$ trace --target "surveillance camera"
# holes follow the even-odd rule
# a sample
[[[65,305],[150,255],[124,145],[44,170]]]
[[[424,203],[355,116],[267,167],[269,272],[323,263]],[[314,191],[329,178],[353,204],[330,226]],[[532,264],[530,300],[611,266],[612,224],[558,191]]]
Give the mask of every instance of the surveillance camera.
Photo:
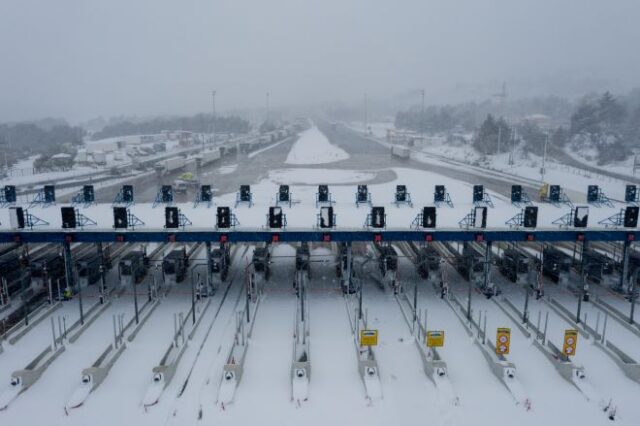
[[[154,383],[158,383],[162,381],[162,374],[160,373],[155,373],[153,377],[153,381]]]
[[[225,380],[229,381],[233,379],[234,377],[234,373],[230,371],[225,374]]]
[[[21,378],[19,377],[12,377],[11,382],[10,381],[11,386],[17,386],[21,385]]]
[[[84,384],[89,384],[91,381],[91,376],[89,375],[83,375],[81,379],[81,382]]]
[[[302,369],[297,369],[296,372],[296,376],[299,378],[303,378],[305,375],[305,371]]]
[[[367,367],[366,372],[368,376],[374,376],[376,372],[374,367]]]

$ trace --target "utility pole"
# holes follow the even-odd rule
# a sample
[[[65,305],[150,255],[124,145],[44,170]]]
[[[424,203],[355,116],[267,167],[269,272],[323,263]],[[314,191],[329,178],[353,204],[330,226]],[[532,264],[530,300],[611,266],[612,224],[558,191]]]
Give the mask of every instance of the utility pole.
[[[547,130],[545,141],[543,153],[543,157],[541,171],[541,182],[544,182],[544,178],[546,171],[546,164],[547,148],[549,140],[549,133]]]
[[[268,92],[266,92],[266,118],[265,122],[268,123],[270,118],[270,93]]]
[[[421,131],[421,136],[423,144],[424,144],[425,138],[425,125],[424,121],[425,117],[425,91],[423,88],[421,91],[421,118],[420,123],[421,123],[420,127]]]
[[[501,142],[502,126],[500,122],[499,127],[498,138],[497,153],[498,155],[501,154]]]
[[[368,100],[367,99],[367,95],[365,92],[364,97],[364,131],[365,137],[367,134],[368,121],[367,112],[367,104]]]
[[[216,104],[215,102],[216,92],[214,89],[212,92],[212,140],[214,145],[215,145],[216,137]]]

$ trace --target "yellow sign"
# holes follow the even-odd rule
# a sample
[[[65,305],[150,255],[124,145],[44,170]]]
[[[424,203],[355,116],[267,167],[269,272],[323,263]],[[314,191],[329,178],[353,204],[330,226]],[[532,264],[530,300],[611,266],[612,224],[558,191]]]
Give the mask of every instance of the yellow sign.
[[[547,182],[540,187],[539,194],[540,200],[542,200],[545,198],[547,198],[549,189],[549,185]]]
[[[426,342],[427,346],[430,347],[440,347],[444,346],[444,343],[445,333],[442,329],[438,331],[427,331]]]
[[[363,346],[376,346],[378,342],[378,330],[361,330],[360,333],[360,345]]]
[[[577,344],[578,335],[578,331],[574,329],[565,330],[563,349],[562,351],[565,356],[571,356],[575,355],[576,348]]]
[[[495,349],[497,354],[501,355],[505,355],[509,354],[510,346],[510,328],[498,328],[497,331],[496,342]]]

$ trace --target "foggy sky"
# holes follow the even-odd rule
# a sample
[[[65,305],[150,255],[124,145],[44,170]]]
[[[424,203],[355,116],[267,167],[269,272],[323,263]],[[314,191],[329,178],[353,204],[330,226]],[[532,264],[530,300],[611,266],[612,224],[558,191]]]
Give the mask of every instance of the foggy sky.
[[[442,102],[475,95],[479,87],[494,85],[497,92],[503,80],[516,91],[564,91],[575,81],[593,81],[595,86],[610,86],[612,90],[640,85],[640,0],[628,0],[218,0],[3,0],[0,4],[0,122],[51,116],[76,121],[99,116],[126,115],[185,114],[211,110],[211,90],[216,88],[219,110],[263,106],[268,90],[274,106],[341,100],[348,102],[360,99],[364,92],[379,98],[425,87],[429,102]]]

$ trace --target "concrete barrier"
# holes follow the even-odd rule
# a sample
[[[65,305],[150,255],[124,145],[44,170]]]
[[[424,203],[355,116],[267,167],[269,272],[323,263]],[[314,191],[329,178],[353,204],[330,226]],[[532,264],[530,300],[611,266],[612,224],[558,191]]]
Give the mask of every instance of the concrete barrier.
[[[418,331],[417,329],[417,335],[414,331],[414,342],[421,358],[424,370],[428,378],[437,386],[441,385],[444,380],[448,381],[448,370],[446,362],[442,359],[436,348],[428,348],[425,343],[427,329],[417,320]],[[396,300],[398,303],[404,319],[410,329],[414,326],[412,321],[414,309],[405,293],[401,295],[396,295]],[[449,384],[448,388],[452,387]]]
[[[640,363],[628,355],[610,341],[607,341],[603,346],[600,342],[596,342],[596,345],[604,350],[614,361],[627,376],[638,383],[640,383]]]
[[[556,300],[550,296],[546,299],[542,299],[555,313],[576,328],[581,336],[582,336],[586,339],[590,339],[590,333],[599,338],[599,334],[592,328],[587,325],[583,322],[577,323],[575,319],[574,314]]]
[[[543,333],[534,325],[529,322],[527,326],[535,332],[533,344],[552,364],[561,377],[573,384],[588,400],[596,399],[595,393],[586,379],[586,375],[584,367],[574,365],[569,357],[565,356],[553,343],[547,340]],[[518,317],[523,315],[506,297],[503,300],[509,309],[513,310]]]
[[[476,332],[469,335],[475,334],[474,342],[481,352],[491,371],[498,380],[504,384],[507,389],[518,403],[524,403],[528,398],[527,394],[524,388],[517,378],[516,373],[516,365],[508,360],[506,356],[496,353],[495,345],[491,341],[485,334],[485,330],[472,318],[468,319],[466,310],[455,295],[450,295],[451,302],[447,299],[447,304],[449,305],[463,325],[469,332],[474,328]]]
[[[361,315],[357,315],[356,308],[352,307],[349,296],[345,296],[346,307],[350,325],[354,339],[354,344],[357,355],[358,363],[358,371],[362,379],[365,388],[366,396],[371,400],[377,400],[383,397],[381,384],[379,376],[379,369],[373,347],[369,346],[365,347],[360,346],[359,341],[359,331],[367,328],[367,322],[366,315]]]
[[[56,349],[51,346],[49,346],[35,357],[24,369],[18,370],[12,373],[10,385],[0,396],[0,410],[6,409],[11,402],[19,395],[25,391],[38,381],[47,368],[59,355],[65,351],[65,346],[61,346]]]
[[[521,321],[522,317],[518,318],[500,302],[498,300],[495,296],[491,299],[499,308],[516,326],[527,338],[531,338],[531,334],[525,325]]]
[[[188,345],[188,341],[191,340],[205,313],[211,304],[213,298],[209,298],[199,314],[196,312],[197,318],[194,324],[191,321],[193,310],[201,307],[201,302],[196,304],[189,309],[171,343],[165,352],[159,364],[152,369],[152,378],[143,399],[143,406],[148,407],[157,404],[163,391],[169,384],[174,376],[180,361]],[[178,343],[178,339],[181,335],[182,343]],[[185,339],[185,333],[188,333],[188,340]]]
[[[17,324],[6,332],[1,340],[5,340],[8,339],[8,342],[13,345],[31,330],[39,324],[55,311],[62,307],[62,302],[57,302],[52,305],[46,304],[42,305],[30,314],[31,319],[28,325],[25,326],[24,320]]]
[[[89,309],[85,315],[84,324],[82,324],[78,321],[76,327],[78,329],[70,333],[69,342],[74,344],[84,331],[89,328],[102,313],[112,304],[110,300],[102,304],[97,303]]]
[[[82,405],[93,391],[100,386],[106,378],[110,371],[127,347],[128,346],[123,342],[116,347],[113,342],[107,346],[91,366],[82,370],[80,383],[76,388],[70,397],[67,403],[67,408],[76,408]],[[124,327],[119,338],[121,338],[128,334],[127,341],[132,342],[138,332],[150,317],[159,304],[159,300],[146,302],[140,310],[141,317],[138,325],[129,334],[128,332],[135,324],[135,318]]]
[[[128,342],[132,342],[146,323],[151,316],[151,315],[159,305],[162,301],[157,299],[155,300],[148,300],[142,307],[140,311],[143,314],[138,323],[132,331],[128,333],[127,340]],[[132,327],[135,316],[126,328],[125,326],[125,333],[131,325]]]
[[[296,315],[294,321],[293,349],[291,370],[292,401],[306,401],[309,395],[308,390],[311,374],[310,349],[309,315],[307,305],[304,310],[304,318],[302,318],[302,310],[299,302],[297,305]],[[306,305],[306,299],[303,303]]]
[[[225,363],[219,389],[217,402],[223,406],[232,402],[237,388],[243,375],[244,365],[256,316],[261,300],[261,296],[257,296],[254,301],[250,302],[250,310],[249,323],[247,324],[245,320],[246,316],[246,310],[239,312],[236,321],[236,325],[233,344],[230,350]]]
[[[640,325],[636,323],[631,324],[628,320],[628,317],[626,316],[616,308],[611,305],[604,300],[598,297],[594,298],[594,305],[603,311],[607,313],[621,325],[634,334],[640,338]]]

